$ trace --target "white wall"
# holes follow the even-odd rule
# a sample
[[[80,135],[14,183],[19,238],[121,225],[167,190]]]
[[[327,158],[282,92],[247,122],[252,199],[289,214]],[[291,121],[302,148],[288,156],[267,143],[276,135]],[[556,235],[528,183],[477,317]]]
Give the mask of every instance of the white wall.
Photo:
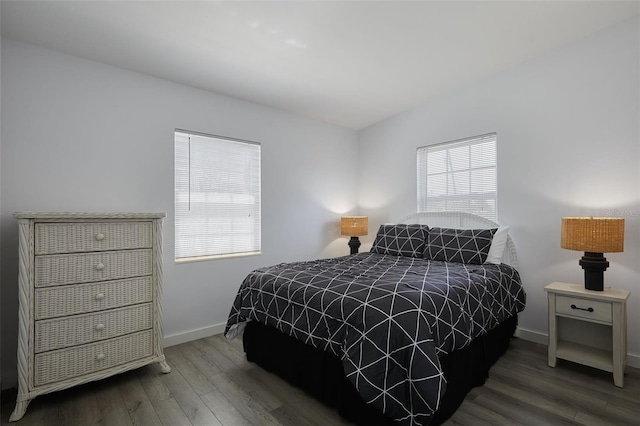
[[[639,21],[633,20],[567,45],[537,59],[507,70],[360,132],[359,204],[361,213],[370,215],[371,230],[381,223],[397,220],[416,209],[416,147],[497,131],[498,143],[499,221],[511,226],[511,233],[518,248],[521,274],[528,296],[527,308],[520,317],[520,327],[528,337],[546,343],[547,325],[547,306],[544,286],[554,281],[583,283],[583,272],[578,263],[582,253],[560,249],[560,225],[562,216],[577,215],[617,216],[626,218],[625,252],[605,254],[611,265],[605,273],[606,285],[629,290],[631,294],[628,304],[629,353],[640,356],[640,260],[640,69]],[[370,246],[373,235],[366,240]]]
[[[357,175],[357,136],[355,132],[305,119],[273,109],[157,79],[30,45],[2,39],[2,125],[0,230],[2,234],[2,377],[15,377],[15,356],[17,337],[17,225],[11,214],[16,211],[135,211],[166,212],[164,243],[164,293],[165,335],[177,342],[181,333],[225,324],[235,294],[244,276],[256,267],[280,262],[348,254],[347,239],[339,236],[339,216],[355,208]],[[262,142],[262,256],[175,265],[173,260],[174,240],[173,193],[173,133],[176,128]]]

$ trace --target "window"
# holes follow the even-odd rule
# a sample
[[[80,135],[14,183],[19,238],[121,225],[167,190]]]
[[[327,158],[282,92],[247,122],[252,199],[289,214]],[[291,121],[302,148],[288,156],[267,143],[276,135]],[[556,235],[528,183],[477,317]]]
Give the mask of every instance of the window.
[[[256,143],[175,130],[175,257],[177,262],[206,259],[214,257],[259,254],[261,249],[261,202],[260,145]]]
[[[417,153],[417,191],[418,211],[441,211],[452,210],[472,213],[497,222],[497,167],[496,134],[494,133],[435,145],[418,148]]]

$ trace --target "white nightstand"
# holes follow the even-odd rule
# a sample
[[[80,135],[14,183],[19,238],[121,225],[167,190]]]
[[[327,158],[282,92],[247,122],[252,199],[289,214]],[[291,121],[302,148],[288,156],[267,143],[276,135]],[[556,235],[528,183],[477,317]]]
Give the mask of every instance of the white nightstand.
[[[583,285],[555,282],[545,287],[548,294],[549,335],[548,358],[549,367],[555,367],[557,358],[564,359],[613,373],[615,386],[623,387],[624,373],[627,361],[626,322],[626,302],[629,296],[629,291],[606,288],[602,291],[596,291],[586,290]],[[611,350],[597,348],[583,344],[560,339],[558,327],[562,318],[585,322],[583,327],[588,327],[589,323],[607,326],[611,328]]]

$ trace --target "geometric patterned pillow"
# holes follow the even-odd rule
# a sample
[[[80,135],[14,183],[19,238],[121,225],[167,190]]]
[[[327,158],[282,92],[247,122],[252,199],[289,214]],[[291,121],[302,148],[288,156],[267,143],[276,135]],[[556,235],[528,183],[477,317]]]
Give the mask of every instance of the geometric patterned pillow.
[[[417,224],[395,224],[391,225],[381,225],[378,231],[372,247],[370,251],[374,253],[410,257],[422,257],[427,235],[429,231],[428,226]]]
[[[483,264],[487,257],[492,241],[493,236],[498,229],[464,229],[442,228],[430,228],[427,241],[424,252],[424,258],[427,259],[468,264]]]

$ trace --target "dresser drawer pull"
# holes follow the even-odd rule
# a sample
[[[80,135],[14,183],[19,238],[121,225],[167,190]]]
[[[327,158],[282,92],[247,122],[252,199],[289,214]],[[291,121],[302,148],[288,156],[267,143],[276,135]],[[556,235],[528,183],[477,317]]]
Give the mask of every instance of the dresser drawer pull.
[[[592,307],[586,308],[582,308],[578,307],[574,304],[572,304],[571,307],[571,309],[577,310],[581,310],[590,312],[594,312],[594,309]]]
[[[103,353],[101,353],[96,356],[96,360],[100,361],[105,359],[105,354]]]
[[[100,241],[104,240],[105,236],[104,234],[100,233],[99,233],[95,235],[95,239],[98,241]]]
[[[104,293],[100,293],[96,294],[95,298],[96,300],[100,300],[104,299],[105,296]]]
[[[101,324],[96,324],[95,329],[98,330],[104,330],[105,326],[105,324],[99,323]]]
[[[102,263],[99,263],[95,266],[96,270],[100,271],[104,269],[105,267],[106,266]]]

